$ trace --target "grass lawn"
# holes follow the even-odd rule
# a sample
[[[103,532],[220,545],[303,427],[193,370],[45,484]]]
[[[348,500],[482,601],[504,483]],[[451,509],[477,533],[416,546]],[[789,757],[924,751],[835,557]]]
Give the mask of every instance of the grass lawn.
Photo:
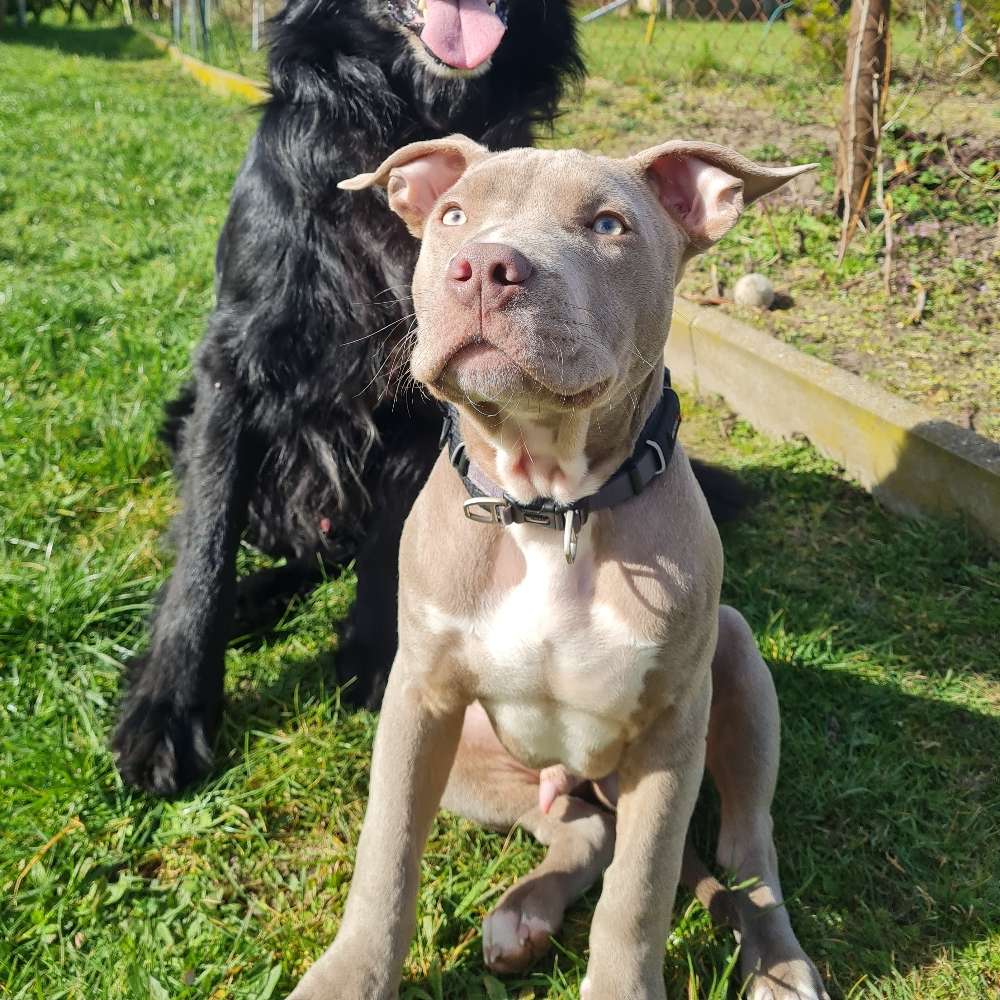
[[[229,706],[214,779],[176,802],[152,801],[122,788],[106,748],[122,662],[141,645],[152,593],[170,565],[161,537],[175,503],[165,456],[155,438],[161,402],[180,381],[211,301],[211,257],[230,186],[255,120],[245,107],[208,96],[133,34],[113,27],[63,29],[42,25],[0,43],[0,625],[0,993],[8,998],[264,998],[282,996],[336,930],[363,808],[374,716],[343,710],[331,681],[337,630],[354,591],[351,576],[328,581],[271,633],[243,637],[230,652]],[[749,520],[727,531],[726,598],[745,611],[773,668],[784,718],[784,762],[775,808],[776,836],[796,927],[837,997],[988,999],[1000,991],[1000,669],[997,652],[1000,563],[957,522],[905,522],[887,514],[803,443],[773,443],[714,406],[686,400],[685,439],[697,452],[738,468],[767,494]],[[427,851],[416,936],[403,989],[404,998],[576,997],[594,894],[575,907],[552,959],[526,977],[496,981],[483,972],[478,934],[482,916],[507,885],[540,857],[539,848],[517,832],[506,839],[442,814]],[[725,997],[735,943],[682,895],[664,961],[671,996]],[[714,807],[708,792],[697,823],[706,841]]]

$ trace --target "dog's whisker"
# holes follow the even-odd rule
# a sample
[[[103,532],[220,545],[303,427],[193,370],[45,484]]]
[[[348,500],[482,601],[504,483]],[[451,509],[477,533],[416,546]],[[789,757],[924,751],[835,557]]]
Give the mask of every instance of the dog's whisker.
[[[358,398],[365,394],[378,380],[386,364],[392,356],[393,353],[397,347],[393,347],[383,359],[375,373],[369,381],[360,392],[356,394],[353,398]]]
[[[399,379],[395,378],[397,374],[408,362],[413,339],[408,335],[395,344],[386,356],[386,360],[391,362],[386,375],[386,381],[379,394],[379,401],[383,400],[386,396],[390,387],[397,382],[397,393]],[[391,361],[398,351],[399,355],[396,359]]]
[[[411,312],[362,337],[346,342],[340,346],[345,347],[367,340],[408,320],[415,317],[415,313]]]

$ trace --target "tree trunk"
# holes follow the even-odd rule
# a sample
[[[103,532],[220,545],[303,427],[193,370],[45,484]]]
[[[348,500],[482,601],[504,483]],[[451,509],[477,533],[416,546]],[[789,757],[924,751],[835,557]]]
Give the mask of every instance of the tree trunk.
[[[853,0],[852,5],[845,66],[843,100],[838,130],[839,134],[837,165],[837,200],[842,206],[843,223],[839,253],[842,260],[856,227],[867,198],[878,154],[882,117],[888,92],[890,0]]]

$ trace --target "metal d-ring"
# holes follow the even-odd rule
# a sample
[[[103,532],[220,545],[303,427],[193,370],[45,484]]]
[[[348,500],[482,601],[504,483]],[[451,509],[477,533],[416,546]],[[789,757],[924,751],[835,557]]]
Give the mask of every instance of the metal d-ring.
[[[667,464],[662,450],[658,443],[652,440],[648,439],[644,443],[654,450],[660,462],[660,466],[654,474],[654,477],[658,476],[664,472]]]
[[[579,530],[576,523],[578,515],[576,511],[567,511],[564,517],[564,554],[568,564],[573,564],[577,555]]]

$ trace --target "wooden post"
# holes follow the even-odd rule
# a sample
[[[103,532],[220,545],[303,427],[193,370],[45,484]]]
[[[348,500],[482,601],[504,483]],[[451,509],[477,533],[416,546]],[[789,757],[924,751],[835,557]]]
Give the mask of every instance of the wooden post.
[[[209,62],[210,54],[210,44],[208,24],[208,14],[207,12],[208,0],[198,0],[197,6],[201,39],[201,48],[204,59]]]
[[[860,219],[869,191],[878,153],[882,115],[888,90],[888,60],[890,0],[853,0],[852,5],[845,66],[842,108],[840,117],[837,165],[837,198],[842,204],[843,222],[837,259],[842,260]]]
[[[253,0],[252,7],[251,40],[251,45],[252,51],[258,51],[260,47],[261,7],[261,0]]]
[[[182,9],[181,0],[171,0],[172,28],[173,39],[176,44],[180,43],[182,35],[182,18],[183,14]]]
[[[201,30],[201,52],[204,59],[208,61],[208,0],[198,0],[198,26]]]
[[[18,0],[18,5],[17,20],[19,28],[25,28],[27,23],[27,15],[26,0]]]

